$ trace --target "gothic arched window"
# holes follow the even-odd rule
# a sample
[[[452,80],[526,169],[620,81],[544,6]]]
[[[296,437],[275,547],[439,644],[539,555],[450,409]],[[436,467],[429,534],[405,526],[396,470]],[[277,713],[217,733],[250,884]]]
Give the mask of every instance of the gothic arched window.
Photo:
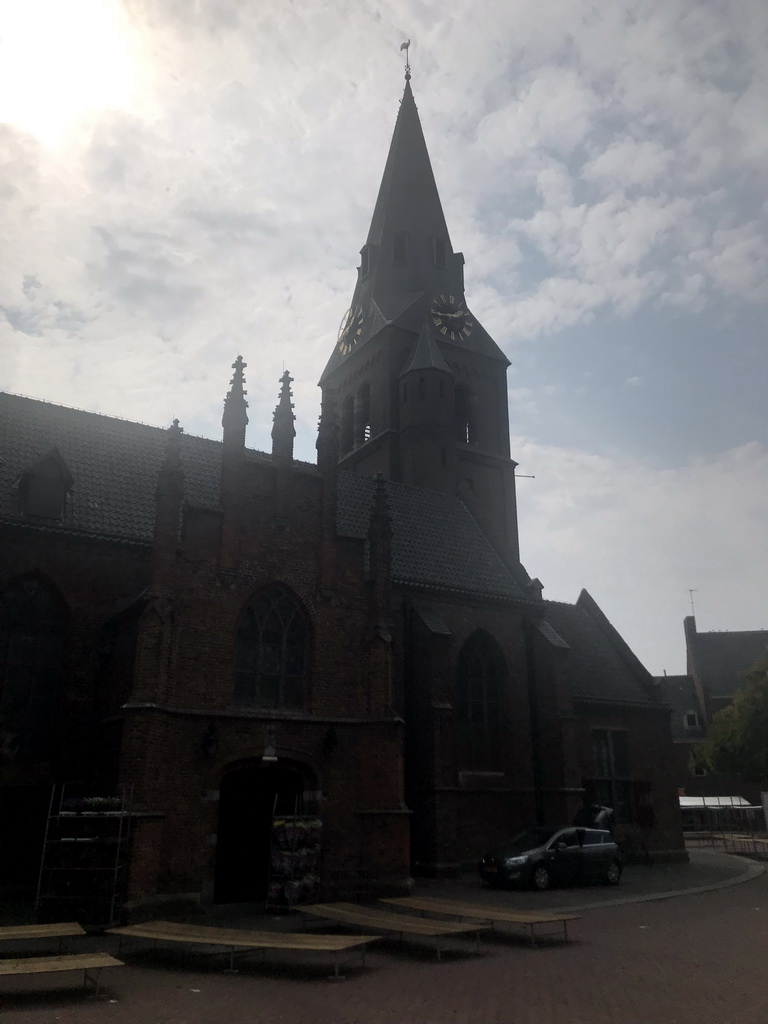
[[[16,580],[0,592],[0,734],[0,746],[15,759],[48,759],[47,741],[56,731],[58,710],[61,698],[62,663],[68,628],[67,610],[56,592],[38,577],[30,576]]]
[[[459,730],[459,750],[462,763],[469,768],[498,768],[501,761],[501,728],[503,684],[506,678],[506,667],[504,657],[498,645],[490,636],[478,630],[467,640],[459,653],[457,669],[457,718]]]
[[[305,706],[309,666],[310,628],[308,617],[296,597],[284,587],[277,585],[266,588],[257,594],[242,614],[237,631],[234,703],[264,707],[297,709]]]

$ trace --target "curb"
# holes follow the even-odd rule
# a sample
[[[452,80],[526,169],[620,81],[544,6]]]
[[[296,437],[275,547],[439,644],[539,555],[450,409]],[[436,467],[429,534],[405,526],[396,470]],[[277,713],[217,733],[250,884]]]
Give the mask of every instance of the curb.
[[[611,900],[606,900],[598,903],[576,904],[548,909],[548,913],[580,912],[627,904],[662,900],[689,895],[693,895],[716,890],[747,882],[763,874],[766,870],[766,866],[756,861],[747,860],[748,867],[740,874],[731,878],[701,886],[630,897],[623,897]],[[718,854],[741,863],[745,862],[746,858],[730,854]]]

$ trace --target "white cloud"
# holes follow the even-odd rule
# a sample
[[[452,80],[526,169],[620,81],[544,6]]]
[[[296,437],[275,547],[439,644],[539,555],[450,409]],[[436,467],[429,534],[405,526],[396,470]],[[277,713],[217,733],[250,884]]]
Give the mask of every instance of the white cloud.
[[[765,600],[765,568],[768,561],[768,483],[768,449],[753,443],[669,469],[619,455],[599,456],[571,449],[542,446],[529,439],[513,439],[512,456],[534,472],[536,479],[518,485],[521,551],[524,565],[544,582],[546,598],[573,601],[582,587],[587,588],[647,667],[654,672],[685,672],[682,618],[689,613],[688,588],[697,589],[698,623],[701,629],[768,629],[768,607]]]
[[[382,9],[354,0],[293,6],[270,0],[138,0],[127,7],[126,50],[134,78],[127,94],[87,95],[54,143],[29,111],[0,132],[0,231],[4,244],[0,297],[0,383],[7,389],[163,425],[178,415],[187,430],[216,437],[234,355],[246,357],[250,407],[249,444],[269,449],[269,430],[283,364],[295,375],[299,457],[313,459],[319,378],[349,300],[397,109],[401,79],[398,44],[412,37],[413,84],[454,244],[466,253],[468,303],[505,348],[525,345],[545,365],[545,337],[575,328],[674,313],[681,333],[695,334],[710,355],[717,347],[709,324],[735,311],[765,312],[768,226],[767,160],[768,22],[764,0],[740,0],[738,5],[680,0],[486,0],[481,17],[463,0],[453,6],[395,0]],[[764,472],[763,456],[712,454],[710,463],[663,471],[629,461],[538,448],[531,441],[524,460],[537,479],[520,485],[524,548],[531,569],[553,587],[587,585],[620,627],[632,631],[650,606],[657,618],[643,621],[654,637],[680,618],[677,589],[713,594],[711,627],[753,623],[766,551],[752,524],[762,506],[748,469]],[[646,363],[643,351],[615,374],[627,390],[664,377],[665,366]],[[517,406],[541,424],[535,393],[520,373],[513,379]],[[735,336],[710,373],[726,373],[741,340]],[[696,406],[699,381],[693,360],[688,393],[675,400]],[[584,370],[599,366],[607,353],[585,346]],[[719,485],[729,486],[737,507],[729,523]],[[751,442],[765,428],[756,412],[742,439]],[[649,554],[623,566],[637,537]],[[530,495],[538,495],[535,520],[525,519]],[[531,467],[548,459],[546,474]]]

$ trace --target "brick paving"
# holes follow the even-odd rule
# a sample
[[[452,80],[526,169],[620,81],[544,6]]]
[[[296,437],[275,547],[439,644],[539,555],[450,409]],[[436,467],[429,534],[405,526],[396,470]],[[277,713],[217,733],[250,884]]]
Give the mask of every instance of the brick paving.
[[[253,958],[236,976],[220,972],[221,961],[177,950],[132,956],[129,966],[104,975],[105,995],[84,999],[75,980],[64,982],[57,978],[1,979],[0,1002],[2,1024],[344,1024],[702,1024],[767,1024],[768,992],[764,979],[768,932],[768,873],[740,884],[651,902],[604,903],[604,893],[627,896],[626,888],[563,890],[545,894],[547,902],[586,906],[582,920],[573,926],[574,943],[551,942],[533,950],[518,939],[498,937],[483,943],[483,956],[474,956],[470,944],[455,943],[439,964],[429,948],[386,941],[371,948],[365,967],[351,967],[344,983],[327,982],[327,969],[303,956],[300,962],[261,965]],[[674,865],[668,873],[654,869],[629,869],[625,884],[637,895],[658,896],[672,884],[709,877],[713,885],[742,874],[749,863],[716,855],[698,855],[691,871]],[[487,899],[526,898],[535,894],[474,891]],[[456,899],[468,897],[470,881],[451,887]],[[104,946],[104,938],[87,941]]]

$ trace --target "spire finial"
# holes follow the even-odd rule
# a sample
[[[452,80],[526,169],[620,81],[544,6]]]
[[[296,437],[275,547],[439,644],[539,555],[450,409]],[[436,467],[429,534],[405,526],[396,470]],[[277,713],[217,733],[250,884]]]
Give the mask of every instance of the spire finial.
[[[400,45],[400,51],[405,51],[405,79],[407,83],[411,78],[411,73],[409,59],[409,48],[411,44],[411,40],[409,39]]]
[[[244,444],[245,434],[245,428],[248,422],[247,407],[244,370],[247,365],[240,354],[232,365],[234,372],[230,384],[230,388],[225,398],[222,422],[225,433],[233,441],[237,438],[240,444]]]
[[[293,380],[288,370],[285,370],[280,378],[281,389],[277,406],[275,410],[273,420],[272,439],[273,443],[272,450],[273,457],[279,461],[290,462],[293,457],[293,445],[295,434],[295,422],[290,385]]]

